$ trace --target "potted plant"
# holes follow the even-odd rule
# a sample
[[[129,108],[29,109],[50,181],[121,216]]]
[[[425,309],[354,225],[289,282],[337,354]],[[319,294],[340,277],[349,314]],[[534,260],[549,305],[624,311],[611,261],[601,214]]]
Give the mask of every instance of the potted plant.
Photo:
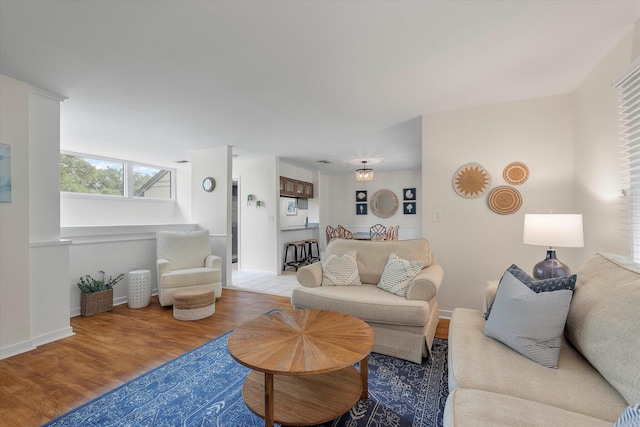
[[[76,285],[81,289],[81,315],[88,316],[113,309],[113,286],[124,278],[123,273],[114,278],[110,275],[107,281],[104,271],[100,271],[102,278],[101,280],[95,279],[90,275],[86,275],[80,278],[80,282]]]

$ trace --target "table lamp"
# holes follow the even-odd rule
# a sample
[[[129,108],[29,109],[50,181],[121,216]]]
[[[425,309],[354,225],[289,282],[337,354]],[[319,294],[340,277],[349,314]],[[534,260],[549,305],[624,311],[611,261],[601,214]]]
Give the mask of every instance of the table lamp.
[[[545,259],[534,266],[533,273],[533,278],[538,279],[543,279],[569,276],[571,273],[569,267],[558,260],[555,252],[554,247],[584,247],[583,234],[582,214],[525,214],[524,224],[523,239],[524,244],[544,246],[549,247]]]

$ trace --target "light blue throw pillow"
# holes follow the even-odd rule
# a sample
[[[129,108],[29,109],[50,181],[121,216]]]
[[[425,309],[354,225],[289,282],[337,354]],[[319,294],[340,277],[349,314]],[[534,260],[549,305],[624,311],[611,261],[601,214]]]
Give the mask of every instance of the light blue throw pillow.
[[[640,403],[628,407],[615,422],[614,427],[640,427]]]
[[[572,290],[559,290],[548,292],[537,293],[524,284],[513,275],[507,271],[501,280],[492,309],[491,315],[487,321],[483,332],[486,336],[496,339],[526,357],[546,367],[557,368],[561,344],[561,336],[564,329],[573,292]]]

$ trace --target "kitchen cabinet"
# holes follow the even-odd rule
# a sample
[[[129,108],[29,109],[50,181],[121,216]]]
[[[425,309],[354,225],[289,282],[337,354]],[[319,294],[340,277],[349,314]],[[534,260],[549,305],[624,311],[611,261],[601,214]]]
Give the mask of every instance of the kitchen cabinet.
[[[311,183],[281,176],[280,179],[280,196],[288,197],[301,198],[313,198],[313,183]]]
[[[314,187],[313,183],[307,183],[306,181],[305,186],[305,198],[313,198],[314,196]]]

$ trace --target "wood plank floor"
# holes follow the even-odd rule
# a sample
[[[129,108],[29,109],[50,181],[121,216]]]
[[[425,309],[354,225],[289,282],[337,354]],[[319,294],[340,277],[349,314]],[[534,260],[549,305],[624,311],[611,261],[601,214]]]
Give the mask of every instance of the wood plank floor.
[[[215,314],[209,318],[191,322],[178,321],[173,318],[171,308],[164,308],[159,305],[157,297],[153,297],[151,305],[141,309],[129,309],[126,304],[117,306],[111,311],[88,317],[75,317],[71,319],[71,325],[76,335],[41,346],[32,351],[8,358],[0,361],[0,427],[15,427],[38,426],[214,338],[219,336],[245,322],[273,309],[287,309],[291,307],[289,298],[285,297],[242,291],[223,289],[223,297],[217,300]],[[442,320],[438,326],[437,336],[447,338],[448,321]]]

